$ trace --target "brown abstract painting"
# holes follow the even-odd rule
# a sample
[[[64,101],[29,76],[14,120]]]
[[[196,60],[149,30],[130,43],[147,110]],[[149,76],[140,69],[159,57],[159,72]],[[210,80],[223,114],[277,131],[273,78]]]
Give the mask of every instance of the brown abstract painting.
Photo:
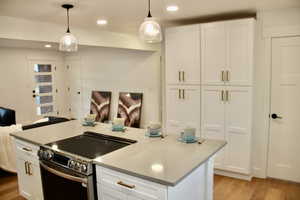
[[[142,100],[143,94],[141,93],[132,93],[122,92],[119,94],[118,113],[118,117],[120,118],[124,118],[125,120],[125,126],[140,128],[140,124],[142,107]]]
[[[101,91],[92,91],[91,102],[90,114],[96,114],[96,121],[101,122],[107,122],[109,119],[110,110],[111,98],[111,92]]]

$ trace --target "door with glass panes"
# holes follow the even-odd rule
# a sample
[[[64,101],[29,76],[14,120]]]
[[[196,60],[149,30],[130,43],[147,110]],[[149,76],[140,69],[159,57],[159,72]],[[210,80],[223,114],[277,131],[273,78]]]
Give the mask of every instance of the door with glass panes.
[[[55,61],[39,60],[30,60],[29,62],[30,88],[32,88],[32,98],[30,111],[28,111],[32,113],[32,119],[34,120],[42,118],[44,116],[54,116],[59,114],[56,108],[57,107],[55,103],[56,94],[57,90],[55,86],[55,74],[56,66]]]

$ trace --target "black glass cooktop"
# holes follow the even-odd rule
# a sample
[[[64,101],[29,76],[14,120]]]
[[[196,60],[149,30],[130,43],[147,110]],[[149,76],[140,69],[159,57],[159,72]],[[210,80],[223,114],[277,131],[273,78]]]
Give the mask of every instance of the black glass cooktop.
[[[84,134],[55,142],[47,144],[47,146],[54,147],[60,150],[67,152],[87,158],[91,159],[95,159],[95,158],[111,152],[129,145],[134,143],[137,141],[117,137],[109,136],[97,133],[91,132],[85,132]]]

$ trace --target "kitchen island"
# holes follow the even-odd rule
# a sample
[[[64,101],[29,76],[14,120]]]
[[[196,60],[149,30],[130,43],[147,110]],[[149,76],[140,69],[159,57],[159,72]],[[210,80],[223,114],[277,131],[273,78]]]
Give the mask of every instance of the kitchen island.
[[[213,157],[219,150],[225,146],[226,141],[206,140],[201,144],[196,143],[192,144],[185,144],[177,141],[178,136],[170,134],[162,138],[150,138],[145,136],[146,129],[127,128],[126,132],[112,132],[109,124],[98,124],[94,127],[83,127],[79,121],[75,120],[59,124],[29,130],[12,134],[16,139],[16,144],[25,143],[32,145],[35,150],[30,152],[34,154],[39,147],[42,147],[49,143],[83,134],[85,132],[89,131],[103,134],[138,141],[133,144],[96,158],[92,160],[96,167],[96,180],[98,199],[105,200],[112,199],[127,200],[181,200],[185,199],[190,200],[212,200],[213,196]],[[39,176],[38,169],[38,161],[32,161],[36,167],[37,178]],[[29,195],[23,194],[26,198],[33,199],[40,199]],[[55,146],[55,150],[59,150],[59,146]],[[18,171],[19,179],[22,171]],[[62,152],[68,155],[69,152]],[[23,183],[20,180],[19,185]],[[21,195],[23,185],[21,188]]]

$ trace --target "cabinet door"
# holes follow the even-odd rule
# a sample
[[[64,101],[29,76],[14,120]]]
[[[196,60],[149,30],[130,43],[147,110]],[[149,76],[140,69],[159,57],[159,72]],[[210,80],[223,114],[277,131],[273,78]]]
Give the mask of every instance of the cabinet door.
[[[35,184],[31,183],[29,175],[27,173],[26,165],[27,161],[18,157],[17,158],[17,168],[18,174],[17,172],[18,178],[18,182],[20,195],[26,198],[27,199],[32,199],[31,186]]]
[[[188,84],[200,84],[200,25],[191,25],[189,26],[185,26],[173,28],[166,29],[166,44],[165,48],[166,60],[166,80],[167,84],[185,83]]]
[[[201,80],[202,84],[209,85],[223,85],[224,83],[222,76],[222,71],[225,71],[226,65],[226,31],[224,22],[217,22],[215,23],[210,23],[201,25],[201,70]]]
[[[200,135],[200,95],[200,86],[192,86],[176,87],[168,86],[166,94],[166,118],[167,132],[170,133],[180,134],[184,127],[189,126],[196,128],[196,133],[199,137]]]
[[[247,86],[252,85],[253,54],[254,38],[254,19],[244,19],[242,20],[238,20],[226,22],[227,35],[227,62],[228,78],[229,80],[227,84],[230,85],[234,85],[241,86],[245,85]]]
[[[42,183],[41,178],[40,169],[39,165],[35,165],[31,163],[29,163],[30,176],[29,177],[31,183],[35,183],[33,184],[28,184],[31,185],[31,189],[32,199],[35,200],[42,200],[43,198]]]
[[[226,152],[225,165],[226,169],[232,171],[246,174],[250,173],[250,163],[251,141],[251,134],[252,112],[252,89],[247,87],[227,87],[228,95],[228,101],[226,102],[225,111],[226,109],[225,126],[226,138],[228,142]]]
[[[210,139],[214,139],[225,140],[225,127],[224,129],[225,123],[225,103],[223,100],[224,94],[222,98],[222,90],[224,93],[224,87],[220,86],[206,86],[202,88],[202,105],[201,109],[202,113],[201,120],[201,127],[202,133],[204,137]],[[214,164],[216,168],[222,168],[223,164],[224,156],[224,150],[222,150],[216,155]]]

